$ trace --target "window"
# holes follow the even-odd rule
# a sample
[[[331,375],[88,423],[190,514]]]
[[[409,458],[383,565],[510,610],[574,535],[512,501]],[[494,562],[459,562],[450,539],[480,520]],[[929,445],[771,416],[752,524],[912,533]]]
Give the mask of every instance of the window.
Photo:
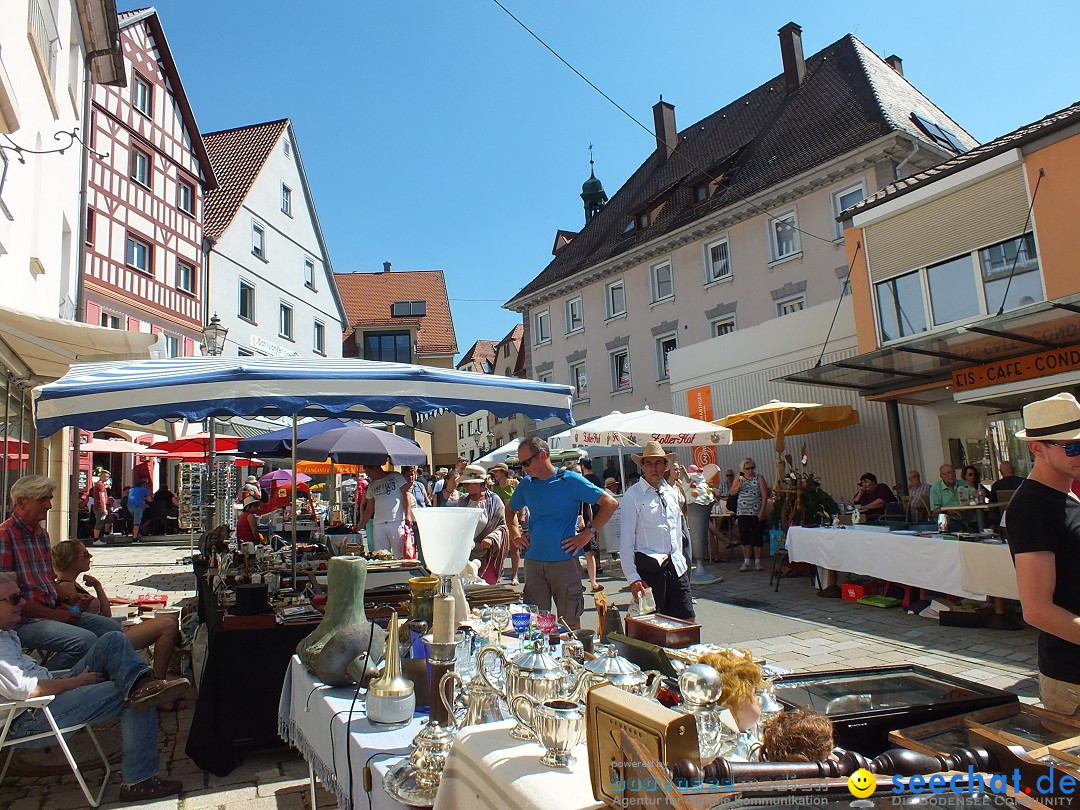
[[[736,330],[735,316],[726,316],[714,320],[710,322],[710,337],[716,337],[732,333]]]
[[[654,303],[674,297],[672,266],[670,262],[663,262],[652,266],[650,272],[652,287],[652,300]]]
[[[94,243],[95,227],[95,213],[93,209],[88,206],[86,210],[85,233],[84,237],[86,244],[91,245]]]
[[[926,268],[927,284],[930,295],[930,305],[933,325],[940,325],[975,316],[980,314],[981,308],[976,277],[971,254],[967,254]]]
[[[692,199],[695,204],[698,204],[707,200],[709,195],[709,187],[708,183],[701,183],[694,186],[692,190]]]
[[[265,232],[263,226],[256,222],[252,222],[252,253],[260,258],[265,259]]]
[[[920,271],[915,271],[880,283],[875,285],[878,312],[878,318],[882,342],[910,336],[927,330],[927,322]]]
[[[656,338],[657,366],[658,380],[667,380],[670,376],[668,361],[668,354],[677,348],[677,336],[673,334]]]
[[[195,199],[194,186],[182,180],[178,182],[177,195],[177,205],[180,209],[189,214],[194,215],[195,211]]]
[[[113,329],[121,329],[119,315],[117,315],[102,311],[100,317],[100,326]]]
[[[772,260],[777,261],[797,254],[800,250],[799,235],[795,211],[790,211],[768,219],[769,227]]]
[[[289,339],[293,339],[293,307],[283,302],[279,306],[279,336]]]
[[[838,217],[841,212],[861,201],[866,196],[864,186],[860,184],[836,192],[832,195],[834,216]],[[843,226],[838,220],[835,224],[835,234],[837,239],[843,239]]]
[[[579,296],[566,300],[565,309],[565,317],[566,333],[569,334],[583,329],[583,313],[582,298]],[[510,346],[507,343],[507,354]]]
[[[133,236],[128,235],[126,246],[126,263],[135,269],[145,273],[151,273],[151,248],[149,244]]]
[[[570,384],[573,389],[573,400],[583,400],[588,399],[588,392],[586,366],[584,361],[574,363],[569,366],[569,378]]]
[[[458,426],[459,440],[463,440],[465,438],[464,433],[464,425],[459,423]]]
[[[610,318],[625,314],[626,310],[623,279],[620,279],[616,281],[608,283],[605,288],[606,310],[606,317]]]
[[[539,345],[550,341],[551,339],[549,316],[549,310],[545,310],[535,313],[534,318],[534,345]]]
[[[255,297],[255,289],[254,285],[241,279],[239,285],[239,297],[238,314],[241,318],[254,323],[256,320]]]
[[[510,347],[511,349],[510,343],[505,343],[503,349],[504,357],[508,358],[510,355]]]
[[[979,258],[988,313],[995,313],[1000,309],[1007,310],[1044,300],[1037,255],[1033,235],[1029,234],[979,250]]]
[[[195,292],[195,271],[193,265],[178,260],[176,268],[176,288],[192,294]]]
[[[537,375],[537,381],[543,383],[552,383],[552,372],[544,372]]]
[[[806,301],[804,293],[793,296],[776,301],[776,310],[777,316],[784,316],[805,309]]]
[[[426,300],[419,300],[415,301],[397,301],[392,304],[391,313],[391,317],[422,317],[426,316]]]
[[[132,104],[138,110],[148,116],[152,116],[152,87],[150,83],[138,74],[133,72],[132,79]]]
[[[624,348],[610,353],[611,378],[612,392],[614,393],[633,389],[630,370],[630,361],[628,349]]]
[[[916,123],[936,145],[957,153],[966,151],[964,146],[960,142],[956,135],[949,130],[913,112],[912,118]]]
[[[325,354],[325,324],[317,320],[314,323],[313,345],[314,351],[320,354]]]
[[[731,277],[731,268],[729,254],[729,245],[727,236],[705,245],[706,283],[710,283]]]
[[[132,178],[143,186],[150,187],[151,158],[148,154],[136,148],[132,150],[130,172]]]
[[[239,347],[237,350],[237,357],[253,357],[256,353],[252,350],[244,347]]]
[[[165,333],[165,357],[172,358],[180,357],[180,339],[176,336]]]
[[[313,260],[309,259],[305,259],[304,266],[304,283],[307,288],[315,290],[315,264]]]
[[[281,189],[281,208],[282,212],[292,217],[292,205],[291,201],[292,197],[292,189],[282,182]]]
[[[363,341],[364,345],[364,359],[370,360],[405,363],[412,362],[410,333],[406,331],[389,331],[385,332],[365,332]]]
[[[291,144],[287,137],[283,141],[283,148],[284,154],[286,158],[291,158]]]

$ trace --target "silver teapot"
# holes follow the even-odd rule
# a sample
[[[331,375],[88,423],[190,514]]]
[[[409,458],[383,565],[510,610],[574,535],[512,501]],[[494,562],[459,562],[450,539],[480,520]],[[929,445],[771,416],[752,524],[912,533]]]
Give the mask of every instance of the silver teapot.
[[[656,670],[642,671],[637,665],[618,655],[616,648],[612,645],[605,645],[603,649],[598,648],[599,655],[593,660],[586,663],[584,669],[589,677],[589,687],[605,681],[633,694],[655,699],[662,682],[662,674]]]
[[[456,672],[451,671],[444,675],[439,687],[440,697],[449,715],[452,724],[457,729],[467,726],[496,722],[506,719],[506,715],[501,707],[501,694],[493,688],[482,678],[475,678],[467,682]]]
[[[568,662],[560,660],[543,651],[524,650],[510,660],[498,647],[486,647],[480,653],[477,660],[478,677],[474,680],[481,681],[510,707],[515,697],[524,695],[539,703],[552,699],[565,698],[574,700],[588,679],[589,673]],[[497,658],[502,664],[505,674],[505,689],[500,689],[493,679],[487,664],[489,658]],[[517,739],[526,740],[536,739],[534,732],[520,718],[510,734]]]

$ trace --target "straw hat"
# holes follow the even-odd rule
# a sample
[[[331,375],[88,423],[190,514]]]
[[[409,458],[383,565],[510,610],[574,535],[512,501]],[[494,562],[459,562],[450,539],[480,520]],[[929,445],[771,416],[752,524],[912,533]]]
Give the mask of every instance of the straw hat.
[[[609,489],[611,485],[618,485],[618,480],[612,477],[608,477],[604,482],[604,487]]]
[[[245,510],[250,506],[257,505],[261,503],[259,499],[253,496],[249,496],[244,499],[243,506]]]
[[[250,475],[245,479],[245,483],[257,483],[258,479],[254,475]]]
[[[1023,409],[1023,415],[1025,428],[1015,434],[1017,438],[1028,441],[1080,441],[1080,402],[1070,393],[1061,393],[1052,397],[1026,405]]]
[[[461,475],[458,482],[459,484],[480,483],[487,483],[487,472],[481,465],[467,465]]]
[[[644,458],[656,458],[663,457],[668,460],[669,465],[675,463],[676,459],[675,453],[665,453],[659,442],[654,441],[650,441],[645,444],[642,454],[635,454],[631,456],[632,460],[641,468]]]
[[[500,462],[495,464],[490,467],[489,472],[493,472],[497,470],[500,470],[504,472],[509,473],[509,467],[504,463]]]

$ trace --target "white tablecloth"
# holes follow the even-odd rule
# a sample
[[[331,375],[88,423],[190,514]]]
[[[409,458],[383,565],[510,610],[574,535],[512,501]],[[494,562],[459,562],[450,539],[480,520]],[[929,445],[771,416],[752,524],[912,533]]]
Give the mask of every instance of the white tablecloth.
[[[786,535],[789,560],[810,563],[834,570],[855,573],[957,596],[980,599],[988,595],[1017,599],[1015,577],[1007,546],[947,540],[936,536],[929,537],[845,529],[791,527]]]

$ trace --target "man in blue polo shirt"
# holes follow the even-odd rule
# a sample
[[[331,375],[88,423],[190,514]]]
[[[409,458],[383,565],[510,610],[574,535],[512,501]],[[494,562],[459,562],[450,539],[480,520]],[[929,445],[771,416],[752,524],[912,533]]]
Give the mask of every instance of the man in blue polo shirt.
[[[523,550],[526,579],[524,598],[527,603],[536,605],[542,610],[549,610],[553,601],[558,615],[573,629],[579,628],[584,605],[582,573],[577,557],[613,515],[618,503],[610,493],[591,483],[578,473],[556,469],[550,460],[548,444],[541,439],[533,437],[520,441],[518,448],[519,463],[527,475],[519,484],[511,497],[506,517],[512,543]],[[577,522],[582,502],[594,505],[592,525],[579,530]],[[522,536],[516,513],[527,507],[529,511],[529,538]]]

